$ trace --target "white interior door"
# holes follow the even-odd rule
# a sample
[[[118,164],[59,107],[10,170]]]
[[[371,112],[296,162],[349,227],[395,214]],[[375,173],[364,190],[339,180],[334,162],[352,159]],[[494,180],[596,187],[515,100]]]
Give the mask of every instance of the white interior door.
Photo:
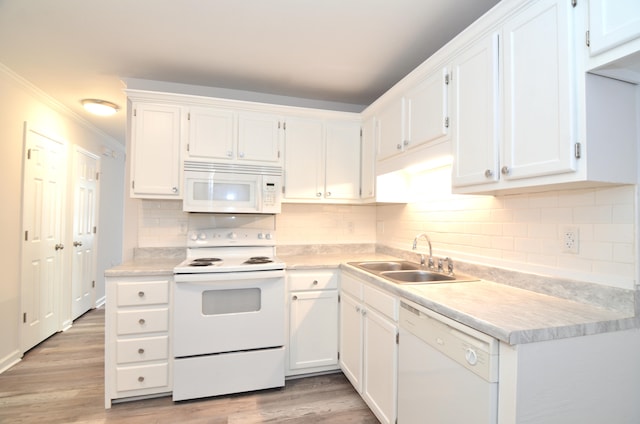
[[[96,207],[98,184],[99,157],[81,149],[76,149],[74,156],[75,172],[73,231],[72,291],[72,319],[75,319],[87,311],[93,306],[95,297],[95,254],[94,245],[96,222]]]
[[[21,347],[23,352],[29,349],[56,332],[60,326],[59,321],[64,257],[63,232],[63,220],[66,168],[66,145],[25,127],[25,147],[22,212],[23,216],[22,268],[21,283],[21,305],[23,321],[21,333]]]

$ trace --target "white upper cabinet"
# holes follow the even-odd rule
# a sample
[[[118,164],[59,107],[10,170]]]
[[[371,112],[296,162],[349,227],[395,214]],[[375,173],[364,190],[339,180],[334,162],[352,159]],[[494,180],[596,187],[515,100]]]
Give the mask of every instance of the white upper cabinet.
[[[376,114],[378,131],[378,147],[377,160],[381,161],[403,153],[417,147],[438,142],[448,138],[448,91],[447,84],[448,78],[447,67],[437,69],[427,74],[406,90],[402,95],[391,100]]]
[[[405,113],[405,127],[403,145],[403,149],[407,150],[427,143],[434,142],[447,137],[449,124],[447,101],[447,87],[449,75],[446,67],[431,73],[406,93],[404,97]]]
[[[485,37],[455,57],[452,63],[451,93],[452,121],[451,125],[453,156],[454,156],[452,182],[457,187],[498,181],[499,177],[499,87],[498,54],[499,38],[497,33]]]
[[[506,22],[503,29],[504,37],[504,124],[501,172],[504,179],[519,179],[574,171],[576,167],[574,154],[576,141],[575,128],[575,91],[576,83],[574,63],[573,32],[574,15],[570,0],[542,0],[535,3]]]
[[[593,55],[597,55],[622,44],[640,37],[640,1],[636,0],[589,0],[589,30],[590,52]]]
[[[183,111],[182,106],[140,102],[132,102],[131,121],[131,178],[130,193],[131,197],[150,198],[181,198],[181,126]]]
[[[275,115],[262,113],[240,112],[238,118],[238,136],[237,159],[242,161],[263,162],[268,162],[274,164],[280,164],[280,131],[284,123],[279,116]]]
[[[296,202],[350,203],[359,201],[360,195],[360,122],[352,120],[300,118],[287,118],[285,141],[285,182],[284,201]]]
[[[361,182],[361,199],[366,200],[371,199],[375,200],[375,185],[376,181],[375,166],[375,156],[376,152],[375,147],[375,121],[374,117],[369,117],[363,121],[362,125],[361,148],[361,174],[360,178]]]
[[[233,160],[235,153],[236,127],[236,114],[232,110],[209,107],[190,107],[188,114],[188,127],[187,158],[195,160],[218,159]]]
[[[284,199],[321,200],[324,189],[323,174],[323,124],[321,120],[302,118],[290,118],[287,122],[287,127],[285,133],[285,161]]]
[[[325,153],[325,198],[332,200],[348,200],[359,199],[360,195],[360,133],[361,129],[360,122],[326,122]]]
[[[389,102],[384,108],[380,110],[376,117],[377,135],[377,160],[381,161],[403,152],[403,146],[405,138],[404,127],[404,100],[401,96]]]
[[[631,84],[596,75],[586,73],[583,64],[587,48],[582,37],[582,22],[587,5],[563,0],[538,0],[510,13],[494,31],[474,40],[453,58],[452,97],[453,170],[452,183],[455,193],[496,193],[563,184],[578,184],[582,186],[596,183],[631,184],[637,182],[637,135],[636,118],[638,100],[635,87]]]
[[[186,157],[191,160],[226,160],[242,162],[258,162],[272,165],[280,163],[280,132],[282,121],[279,116],[269,114],[246,112],[238,112],[232,109],[209,107],[190,107],[188,115],[188,136]]]

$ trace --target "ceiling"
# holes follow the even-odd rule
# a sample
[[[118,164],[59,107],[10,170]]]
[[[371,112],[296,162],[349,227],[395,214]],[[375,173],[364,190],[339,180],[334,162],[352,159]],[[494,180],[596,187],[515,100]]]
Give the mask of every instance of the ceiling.
[[[359,111],[372,102],[472,22],[493,6],[498,0],[105,0],[0,0],[0,62],[121,143],[125,140],[126,114],[122,111],[111,117],[95,117],[82,110],[80,100],[86,98],[105,99],[125,108],[124,79],[148,80],[271,94],[333,103],[335,109]]]

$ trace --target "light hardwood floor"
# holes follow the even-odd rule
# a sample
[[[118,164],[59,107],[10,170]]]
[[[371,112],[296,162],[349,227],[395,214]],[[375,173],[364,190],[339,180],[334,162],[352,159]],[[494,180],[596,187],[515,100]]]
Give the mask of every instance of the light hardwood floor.
[[[168,397],[113,404],[110,410],[104,410],[104,309],[96,309],[79,318],[70,330],[53,336],[28,352],[20,363],[0,375],[0,423],[132,423],[244,424],[250,423],[379,423],[342,374],[335,374],[288,381],[285,388],[175,403]]]

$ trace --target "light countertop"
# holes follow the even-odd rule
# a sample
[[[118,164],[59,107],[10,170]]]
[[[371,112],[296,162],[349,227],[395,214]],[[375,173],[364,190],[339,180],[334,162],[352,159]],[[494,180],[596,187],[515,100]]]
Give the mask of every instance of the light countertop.
[[[547,295],[485,280],[470,282],[415,285],[398,285],[351,266],[346,262],[398,259],[392,256],[376,253],[357,253],[351,254],[297,255],[279,257],[287,264],[287,270],[338,268],[398,296],[409,300],[512,345],[571,337],[635,328],[640,327],[640,320],[631,314]],[[105,271],[105,277],[118,277],[173,274],[173,268],[182,260],[174,258],[144,258],[130,261]]]

